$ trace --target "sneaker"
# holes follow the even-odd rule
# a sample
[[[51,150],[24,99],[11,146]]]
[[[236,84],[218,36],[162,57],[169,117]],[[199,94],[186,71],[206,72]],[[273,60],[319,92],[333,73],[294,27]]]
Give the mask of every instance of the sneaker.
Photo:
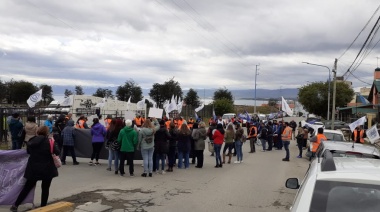
[[[98,162],[96,162],[95,165],[102,165]]]
[[[134,177],[134,174],[130,174],[130,177]]]
[[[73,165],[79,165],[79,162],[73,162]]]
[[[240,163],[243,163],[243,160],[241,160]]]
[[[241,162],[239,161],[234,161],[235,164],[239,164]]]
[[[289,161],[289,159],[287,158],[283,158],[282,161]]]
[[[161,173],[163,175],[166,173],[163,169]]]
[[[301,158],[303,157],[299,155],[298,157],[297,155],[297,158]]]
[[[153,176],[152,173],[149,173],[148,176],[151,177]]]
[[[18,207],[13,205],[12,205],[10,209],[10,211],[15,212],[19,211],[18,210]]]
[[[261,150],[261,152],[265,152],[267,150]]]
[[[93,165],[93,162],[91,161],[87,164],[91,166]]]
[[[141,176],[143,177],[147,177],[147,173],[142,173]]]
[[[110,171],[111,171],[111,168],[108,168],[105,170]]]

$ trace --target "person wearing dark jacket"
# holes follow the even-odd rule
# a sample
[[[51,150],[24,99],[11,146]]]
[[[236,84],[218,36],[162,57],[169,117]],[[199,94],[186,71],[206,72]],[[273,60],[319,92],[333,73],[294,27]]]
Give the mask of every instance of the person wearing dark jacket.
[[[187,169],[189,168],[189,155],[191,148],[191,132],[188,128],[186,123],[183,123],[181,126],[179,131],[178,142],[177,147],[178,145],[178,168],[181,169],[183,168],[183,162],[183,158],[185,161],[185,166],[184,168]]]
[[[69,150],[73,160],[73,165],[77,165],[80,163],[76,161],[76,156],[74,148],[75,138],[75,132],[74,121],[72,120],[68,120],[67,125],[63,130],[61,133],[63,147],[62,145],[62,158],[61,156],[62,165],[66,165],[66,158],[68,151],[69,153]]]
[[[24,130],[23,129],[23,125],[20,120],[19,114],[17,113],[13,113],[9,125],[9,129],[11,134],[12,144],[12,150],[21,149],[23,141],[20,138],[20,131]]]
[[[266,144],[268,140],[268,130],[264,123],[263,122],[259,125],[261,125],[260,136],[260,140],[262,144],[263,149],[260,151],[265,152],[266,150]]]
[[[159,121],[160,127],[155,134],[154,140],[155,144],[156,158],[155,164],[156,163],[157,172],[159,172],[160,168],[159,163],[161,159],[161,174],[165,174],[165,158],[169,151],[169,141],[171,136],[170,135],[165,125],[165,121],[163,120]]]
[[[169,133],[170,135],[169,144],[168,161],[169,159],[168,166],[167,172],[173,172],[173,167],[175,163],[176,157],[176,153],[178,138],[179,131],[178,130],[174,123],[174,122],[171,121],[170,126]]]
[[[9,210],[13,211],[17,211],[18,207],[24,200],[29,193],[36,185],[37,181],[42,181],[41,207],[46,206],[48,201],[49,193],[49,189],[53,178],[58,176],[58,171],[55,165],[52,157],[51,146],[50,142],[48,137],[49,131],[48,127],[43,126],[38,129],[37,133],[38,135],[30,139],[30,140],[27,144],[27,151],[30,156],[28,160],[24,176],[26,178],[26,182],[16,201]],[[61,152],[55,142],[53,145],[53,153],[58,156]]]

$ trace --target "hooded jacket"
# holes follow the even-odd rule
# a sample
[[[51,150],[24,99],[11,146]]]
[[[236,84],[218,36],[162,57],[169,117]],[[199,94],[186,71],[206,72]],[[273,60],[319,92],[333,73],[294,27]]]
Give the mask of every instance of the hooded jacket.
[[[150,128],[146,128],[144,127],[140,129],[138,137],[139,144],[137,145],[142,149],[149,149],[154,147],[154,142],[150,143],[149,144],[145,142],[145,137],[148,136],[152,135],[152,133],[154,134],[159,128],[160,127],[156,119],[153,123],[154,123],[155,129]],[[153,134],[153,136],[153,142],[155,139]]]
[[[105,139],[106,133],[107,133],[105,128],[102,124],[98,123],[94,124],[91,128],[92,142],[95,143],[100,142],[104,142],[104,137]]]
[[[53,160],[50,149],[50,143],[47,136],[38,135],[30,139],[27,145],[27,151],[30,156],[28,160],[27,165],[25,172],[24,177],[29,180],[46,180],[51,179],[58,176],[58,172]],[[58,147],[55,142],[53,149],[54,154],[59,155],[60,151]]]
[[[207,137],[207,133],[204,127],[201,128],[193,129],[192,136],[194,140],[195,145],[194,146],[194,150],[204,150],[205,148],[205,140]]]
[[[36,123],[32,122],[27,122],[25,125],[25,137],[24,141],[28,142],[31,138],[37,135],[37,131],[38,127]]]
[[[9,128],[11,133],[12,140],[16,140],[19,139],[18,135],[21,130],[23,129],[23,125],[20,121],[19,118],[14,118],[12,117],[9,124]]]
[[[155,137],[154,139],[155,145],[155,149],[156,153],[161,154],[167,154],[169,150],[168,148],[169,146],[169,141],[171,137],[171,136],[165,126],[165,125],[161,126],[160,126],[159,130],[155,133]]]
[[[137,146],[138,142],[138,137],[137,132],[132,128],[127,126],[120,130],[117,141],[121,144],[120,152],[134,152]]]

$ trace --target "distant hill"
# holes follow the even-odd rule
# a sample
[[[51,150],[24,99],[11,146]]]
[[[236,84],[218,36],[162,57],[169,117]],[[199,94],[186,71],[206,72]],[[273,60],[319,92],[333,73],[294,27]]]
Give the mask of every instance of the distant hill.
[[[296,99],[298,95],[298,89],[292,88],[285,88],[281,89],[274,90],[264,89],[256,89],[256,99],[264,99],[275,98],[279,99],[282,95],[286,99]],[[254,99],[255,95],[254,89],[247,89],[245,90],[230,90],[232,93],[235,99]],[[52,86],[53,90],[54,97],[56,100],[60,100],[64,98],[64,92],[66,88],[74,92],[74,87],[62,86]],[[195,89],[197,92],[199,97],[202,98],[211,99],[216,89]],[[97,90],[97,87],[83,87],[84,94],[91,95]],[[115,94],[117,87],[102,87],[105,89],[109,89],[113,91],[113,94]],[[150,89],[143,89],[143,96],[148,97],[148,92],[149,94]],[[184,96],[188,90],[184,90]]]

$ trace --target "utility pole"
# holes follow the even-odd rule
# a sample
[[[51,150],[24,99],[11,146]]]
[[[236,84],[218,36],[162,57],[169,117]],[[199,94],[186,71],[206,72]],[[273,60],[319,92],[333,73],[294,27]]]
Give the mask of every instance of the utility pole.
[[[258,66],[261,64],[257,65],[256,64],[255,77],[255,95],[254,99],[255,97],[254,106],[254,111],[255,115],[257,110],[256,109],[257,106],[256,103],[256,88],[257,78],[258,72],[257,74],[258,68]]]
[[[335,110],[336,98],[336,82],[337,66],[337,59],[335,59],[333,73],[333,99],[332,108],[331,129],[334,130],[335,114],[336,108]]]

